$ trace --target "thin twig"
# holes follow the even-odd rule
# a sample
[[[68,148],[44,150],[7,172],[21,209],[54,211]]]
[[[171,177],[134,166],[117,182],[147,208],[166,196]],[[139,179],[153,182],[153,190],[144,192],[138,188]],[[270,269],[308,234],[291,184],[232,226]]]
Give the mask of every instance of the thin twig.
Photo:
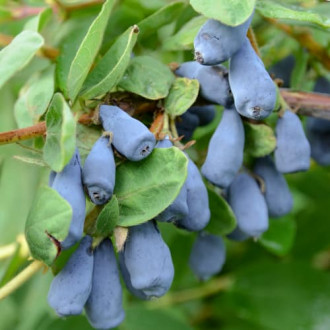
[[[17,242],[13,242],[13,243],[3,246],[0,247],[0,260],[5,259],[10,257],[15,253],[17,246]]]
[[[3,286],[0,290],[0,301],[9,295],[22,285],[36,273],[45,265],[42,262],[38,261],[33,261],[32,263],[16,276],[10,281]]]
[[[280,89],[280,93],[286,102],[291,108],[296,109],[298,114],[301,115],[326,119],[330,119],[330,95],[325,94],[306,92],[295,92],[285,89]],[[40,136],[44,136],[46,133],[46,125],[44,121],[29,127],[0,133],[0,145],[2,145],[30,139]],[[79,117],[78,122],[84,125],[91,125],[95,123],[94,118],[94,111],[88,114],[84,114]],[[155,101],[150,100],[151,106],[147,106],[148,100],[145,100],[142,104],[144,111],[148,112],[152,110],[156,110],[155,105]],[[140,114],[143,112],[141,107],[138,106],[134,112]],[[129,104],[127,112],[133,105]],[[175,125],[172,124],[171,129],[173,130]],[[121,105],[123,106],[123,101]],[[175,136],[175,131],[173,132]]]
[[[248,39],[249,39],[251,44],[257,55],[261,58],[261,54],[258,46],[258,42],[257,42],[255,34],[252,28],[253,27],[249,27],[247,34]]]

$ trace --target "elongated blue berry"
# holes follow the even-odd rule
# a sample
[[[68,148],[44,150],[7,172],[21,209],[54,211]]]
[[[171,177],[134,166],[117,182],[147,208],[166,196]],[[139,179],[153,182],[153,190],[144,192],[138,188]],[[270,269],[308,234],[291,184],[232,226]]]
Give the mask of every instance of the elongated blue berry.
[[[72,217],[68,235],[65,240],[61,244],[61,248],[66,249],[70,247],[80,240],[83,234],[83,229],[85,217],[85,206],[86,202],[82,182],[82,177],[79,153],[77,148],[70,161],[61,172],[57,173],[53,181],[52,186],[64,199],[68,201],[72,209]]]
[[[228,238],[232,240],[240,242],[240,241],[244,241],[251,237],[251,236],[247,234],[242,232],[237,226],[231,233],[227,235]]]
[[[234,26],[235,27],[226,25],[216,20],[212,19],[209,20],[202,26],[194,40],[195,57],[198,62],[204,65],[213,65],[221,63],[228,60],[230,58],[240,49],[244,40],[251,22],[253,14],[242,25]]]
[[[86,159],[83,169],[83,182],[88,192],[89,197],[94,204],[100,205],[106,203],[111,197],[113,193],[115,182],[115,172],[116,170],[113,152],[108,137],[102,136],[95,143]]]
[[[125,315],[122,304],[122,289],[119,277],[116,258],[112,244],[110,240],[106,239],[94,250],[94,266],[91,292],[85,306],[86,314],[89,322],[95,329],[107,329],[117,327],[123,320]]]
[[[196,78],[200,84],[200,95],[206,100],[213,103],[225,106],[230,106],[233,102],[233,100],[228,79],[228,69],[221,65],[211,66],[202,66],[202,64],[196,73]]]
[[[123,249],[119,254],[120,267],[123,275],[124,280],[128,288],[133,294],[142,299],[149,299],[153,297],[159,297],[164,295],[169,289],[173,281],[174,271],[170,250],[163,240],[159,231],[154,221],[149,221],[140,225],[129,227],[129,233]]]
[[[234,99],[236,110],[243,116],[258,120],[263,119],[270,115],[275,106],[276,100],[276,88],[270,76],[266,70],[263,63],[256,53],[251,45],[249,40],[245,38],[243,45],[237,53],[230,59],[229,78],[229,83]]]
[[[190,61],[182,63],[177,70],[176,68],[175,74],[181,77],[185,77],[191,79],[196,79],[196,74],[199,69],[201,65],[198,62],[194,61]]]
[[[269,156],[257,159],[254,168],[254,172],[258,175],[264,180],[265,188],[265,194],[264,194],[269,214],[269,216],[274,217],[280,217],[285,215],[290,212],[293,206],[293,200],[287,183],[283,175],[279,172],[277,170],[271,158]]]
[[[233,109],[225,109],[221,121],[213,135],[210,141],[208,148],[207,156],[201,170],[204,177],[209,181],[218,186],[223,188],[228,187],[241,167],[243,161],[244,141],[245,141],[244,128],[239,114]]]
[[[80,243],[77,249],[71,256],[69,260],[62,270],[55,276],[51,284],[48,295],[48,303],[56,312],[60,316],[64,316],[77,315],[81,313],[91,291],[92,285],[93,263],[93,256],[91,248],[92,238],[88,236],[85,236]]]
[[[209,234],[205,232],[200,232],[197,237],[192,248],[189,259],[189,264],[194,273],[199,279],[203,280],[207,280],[212,276],[218,273],[222,268],[225,261],[226,253],[225,245],[221,237],[216,235]]]
[[[255,180],[246,173],[242,173],[237,175],[229,187],[228,192],[228,197],[229,203],[236,217],[238,229],[245,234],[254,237],[258,237],[268,229],[268,211],[264,196],[262,194]]]
[[[130,116],[123,110],[116,106],[101,105],[100,110],[100,119],[104,129],[105,130],[113,133],[112,142],[113,146],[123,155],[131,161],[138,161],[148,156],[152,151],[155,145],[156,141],[154,136],[144,124]]]
[[[208,223],[210,219],[210,211],[209,206],[208,195],[206,187],[203,181],[199,171],[197,167],[190,158],[188,164],[188,171],[187,178],[185,184],[187,189],[187,193],[188,215],[174,223],[179,227],[191,231],[199,231],[203,229]]]
[[[275,163],[277,170],[283,173],[289,173],[309,170],[311,150],[309,143],[306,137],[299,117],[291,111],[287,110],[282,117],[278,119],[276,127],[276,132],[277,144],[274,155],[275,157]]]

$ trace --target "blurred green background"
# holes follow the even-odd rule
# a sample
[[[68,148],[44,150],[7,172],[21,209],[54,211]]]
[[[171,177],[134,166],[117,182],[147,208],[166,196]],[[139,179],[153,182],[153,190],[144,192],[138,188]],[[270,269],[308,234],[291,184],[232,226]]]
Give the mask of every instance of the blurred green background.
[[[127,317],[119,329],[136,330],[233,329],[330,329],[330,168],[321,167],[312,161],[310,170],[306,173],[292,174],[287,177],[294,199],[294,211],[283,219],[271,220],[270,230],[258,241],[233,242],[226,239],[227,259],[223,272],[206,283],[200,283],[194,276],[188,266],[188,257],[196,234],[186,233],[166,224],[160,224],[162,235],[170,247],[175,267],[175,278],[170,292],[158,301],[141,302],[134,298],[125,290],[124,304]],[[25,147],[35,147],[39,142],[27,141],[21,146],[16,144],[0,146],[0,247],[15,241],[17,236],[24,232],[24,224],[38,187],[47,183],[49,171],[47,167],[22,162],[22,157],[33,158],[34,154]],[[91,329],[83,315],[62,320],[58,318],[48,305],[46,298],[52,275],[49,271],[44,274],[40,272],[10,296],[0,302],[0,330],[16,329],[20,330]],[[328,77],[329,73],[295,41],[256,14],[253,24],[261,48],[262,58],[268,67],[290,54],[294,54],[297,64],[291,78],[291,88],[310,91],[318,75]],[[162,48],[163,41],[172,36],[186,23],[198,15],[188,4],[176,20],[151,33],[150,37],[139,42],[134,50],[137,55],[150,54],[167,64],[173,61],[178,63],[193,59],[192,49],[187,50]],[[129,26],[138,22],[169,2],[164,0],[150,1],[128,0],[118,2],[109,22],[103,46],[106,50],[112,40]],[[43,68],[47,61],[36,57],[30,64],[12,78],[0,91],[0,133],[17,128],[13,109],[20,90],[32,73]],[[217,123],[212,123],[209,127],[197,130],[194,136],[198,143],[188,151],[198,164],[202,163],[211,133]],[[47,42],[55,46],[60,42],[63,24],[55,19],[49,23],[44,32]],[[330,43],[329,31],[305,22],[305,27],[322,46],[329,47]],[[21,29],[27,19],[0,21],[0,32],[15,36]],[[329,5],[322,1],[290,1],[302,8],[314,8],[325,16],[330,14]],[[1,10],[23,5],[45,5],[39,1],[12,1],[0,0]],[[0,278],[2,282],[11,274],[7,267],[13,263],[11,258],[0,261]],[[90,9],[72,14],[80,20],[91,21],[97,12]],[[19,271],[26,263],[22,263],[15,272]],[[285,23],[296,25],[295,21]]]

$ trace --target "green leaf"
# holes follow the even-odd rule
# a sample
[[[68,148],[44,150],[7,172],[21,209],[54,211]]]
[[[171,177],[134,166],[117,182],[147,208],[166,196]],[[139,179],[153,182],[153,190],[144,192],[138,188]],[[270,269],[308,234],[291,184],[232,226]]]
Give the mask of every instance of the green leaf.
[[[120,215],[119,214],[119,226],[133,226],[147,221],[153,218],[160,213],[175,200],[183,185],[187,175],[187,168],[188,160],[182,151],[175,147],[160,149],[154,149],[151,155],[139,162],[126,162],[117,167],[116,174],[116,183],[114,192],[118,198]]]
[[[188,22],[174,35],[164,41],[162,46],[164,50],[192,50],[193,46],[194,39],[202,26],[207,20],[207,18],[203,16],[198,16],[193,18]]]
[[[53,12],[51,8],[45,8],[44,10],[39,13],[39,14],[32,18],[28,21],[27,22],[24,27],[24,30],[29,30],[33,31],[40,32],[47,23],[51,17]]]
[[[68,233],[72,216],[72,210],[70,204],[60,196],[58,192],[49,187],[41,187],[39,191],[30,211],[27,218],[25,230],[25,234],[30,251],[33,258],[41,261],[50,266],[56,258],[59,251],[54,239],[58,241],[63,241],[66,237]]]
[[[101,10],[99,14],[93,22],[89,28],[84,38],[81,43],[77,52],[71,64],[67,80],[67,87],[68,97],[73,101],[74,101],[87,76],[89,71],[98,52],[100,48],[106,26],[109,19],[112,8],[114,4],[115,0],[107,0],[103,5]]]
[[[139,31],[138,27],[136,25],[129,28],[125,33],[121,35],[107,52],[100,62],[96,65],[95,69],[89,74],[83,87],[82,96],[85,99],[90,99],[104,94],[110,91],[114,87],[115,87],[124,74],[130,60],[132,50],[136,42]]]
[[[278,256],[284,256],[289,253],[293,245],[296,232],[296,224],[291,217],[287,216],[288,217],[283,217],[279,219],[271,219],[269,223],[269,229],[262,235],[258,241],[263,246],[269,251],[274,254]]]
[[[105,206],[99,214],[95,223],[95,231],[91,234],[104,237],[108,237],[116,226],[119,220],[119,208],[118,201],[115,195],[111,198],[111,199]]]
[[[221,303],[217,307],[225,315],[233,319],[237,318],[260,325],[262,329],[272,329],[276,330],[291,329],[330,329],[329,309],[330,299],[330,281],[329,274],[312,268],[309,264],[295,261],[283,263],[267,261],[251,264],[247,267],[241,268],[231,289],[221,295]]]
[[[156,32],[161,27],[167,24],[174,22],[179,14],[180,14],[185,5],[184,2],[179,1],[168,4],[144,19],[140,22],[138,24],[140,31],[140,38],[144,38],[149,35]]]
[[[245,22],[252,13],[254,9],[255,4],[256,0],[207,0],[209,1],[201,0],[190,0],[190,3],[195,10],[200,13],[209,18],[218,20],[224,24],[232,26],[236,26],[241,24]]]
[[[204,230],[210,233],[217,235],[224,235],[228,234],[234,230],[236,226],[236,219],[234,214],[231,208],[224,198],[219,195],[215,192],[209,189],[208,190],[209,204],[211,215],[210,222]]]
[[[33,76],[31,78],[21,90],[19,97],[16,102],[14,108],[15,118],[19,128],[31,126],[37,123],[46,110],[50,102],[54,92],[54,66],[51,66],[42,72],[37,73]]]
[[[126,317],[123,323],[120,327],[120,329],[125,330],[152,330],[156,329],[161,330],[192,330],[193,328],[173,312],[165,309],[161,310],[150,310],[142,306],[130,305],[126,310]]]
[[[198,80],[194,79],[183,78],[179,77],[181,78],[176,78],[170,90],[168,95],[165,99],[165,103],[164,104],[166,112],[173,117],[178,116],[182,114],[191,107],[197,98],[199,91],[199,84]]]
[[[56,93],[53,98],[49,107],[46,117],[47,135],[45,145],[43,150],[44,154],[44,160],[49,164],[52,169],[57,172],[61,171],[70,160],[75,150],[76,142],[76,138],[75,134],[76,130],[76,123],[69,107],[60,93]]]
[[[276,145],[276,139],[272,128],[264,124],[253,124],[248,122],[244,122],[245,136],[245,151],[249,154],[254,157],[262,157],[267,155],[271,153],[275,149]]]
[[[28,64],[32,59],[36,53],[44,44],[44,40],[42,36],[36,32],[30,31],[23,31],[14,38],[9,45],[4,48],[0,51],[0,88],[14,75]]]
[[[324,28],[330,28],[330,18],[324,14],[324,16],[317,12],[314,12],[312,8],[307,10],[305,7],[299,7],[295,4],[291,5],[282,1],[258,0],[256,7],[259,13],[266,17],[277,19],[288,19],[298,21],[306,22],[315,24]]]
[[[53,275],[56,276],[64,267],[70,258],[71,256],[76,250],[79,246],[79,242],[75,244],[68,249],[64,250],[61,250],[61,253],[57,256],[55,260],[52,264],[51,267]]]
[[[164,98],[168,95],[171,85],[175,78],[175,76],[167,66],[159,61],[149,56],[138,56],[133,58],[118,86],[127,91],[131,92],[149,99],[155,100]]]

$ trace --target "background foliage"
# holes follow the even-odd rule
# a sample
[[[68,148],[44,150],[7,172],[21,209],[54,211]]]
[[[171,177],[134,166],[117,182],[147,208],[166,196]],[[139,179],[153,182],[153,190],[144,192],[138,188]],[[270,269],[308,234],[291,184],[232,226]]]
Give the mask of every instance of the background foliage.
[[[295,1],[248,0],[204,1],[198,0],[173,2],[164,0],[151,1],[137,0],[108,1],[100,12],[101,4],[73,10],[72,8],[88,1],[48,1],[28,0],[16,1],[0,0],[0,44],[5,45],[3,35],[18,36],[0,55],[0,132],[22,127],[27,127],[45,118],[50,132],[45,143],[43,156],[26,148],[42,149],[44,142],[40,137],[23,143],[25,148],[17,144],[0,146],[0,245],[10,244],[23,232],[28,213],[39,187],[48,181],[49,167],[58,170],[69,160],[75,146],[75,136],[70,133],[76,129],[78,145],[84,157],[99,133],[96,129],[75,125],[74,117],[82,111],[77,98],[88,99],[99,97],[115,86],[151,99],[165,98],[175,78],[166,65],[172,62],[180,63],[193,59],[192,44],[194,36],[206,19],[201,13],[232,25],[237,25],[248,17],[256,3],[256,12],[253,23],[264,63],[268,67],[290,54],[294,54],[296,63],[291,80],[291,88],[310,91],[318,75],[330,77],[326,67],[301,44],[264,18],[274,18],[290,27],[299,25],[325,49],[329,49],[330,4],[317,0]],[[125,309],[127,316],[120,329],[148,330],[205,329],[330,329],[330,238],[329,200],[330,196],[330,170],[313,163],[309,172],[287,176],[294,198],[294,211],[288,216],[271,222],[270,229],[257,241],[238,243],[227,240],[227,260],[222,274],[201,285],[188,268],[188,259],[194,236],[165,224],[160,225],[163,236],[171,250],[175,268],[175,278],[170,292],[158,301],[140,302],[125,291]],[[38,330],[51,329],[91,329],[83,316],[60,320],[45,302],[52,275],[49,270],[45,275],[40,272],[12,295],[0,302],[0,329]],[[207,127],[198,129],[193,136],[198,142],[188,150],[191,157],[199,166],[203,161],[210,136],[221,116],[220,106],[216,120]],[[27,264],[18,251],[12,258],[0,261],[0,279],[2,285]],[[274,146],[271,138],[259,148],[250,133],[246,152],[256,156]],[[23,17],[18,11],[23,6],[46,6],[38,15]],[[223,217],[216,197],[210,191],[210,205],[213,217]],[[178,94],[167,98],[165,102],[174,114],[179,114],[185,104],[176,109]],[[60,50],[55,69],[52,61],[46,55],[46,45]],[[217,231],[222,234],[228,233],[234,224],[231,217],[224,219]],[[196,86],[189,85],[190,99],[196,96]],[[257,132],[259,137],[268,136],[267,130]],[[24,50],[19,55],[15,49],[18,45]],[[51,100],[51,104],[46,119],[44,114]],[[182,79],[175,84],[188,86]],[[29,108],[28,115],[22,113],[22,108]],[[10,64],[1,61],[10,57]],[[132,50],[136,56],[130,59]],[[55,73],[56,85],[52,82]],[[53,122],[58,116],[62,120]]]

